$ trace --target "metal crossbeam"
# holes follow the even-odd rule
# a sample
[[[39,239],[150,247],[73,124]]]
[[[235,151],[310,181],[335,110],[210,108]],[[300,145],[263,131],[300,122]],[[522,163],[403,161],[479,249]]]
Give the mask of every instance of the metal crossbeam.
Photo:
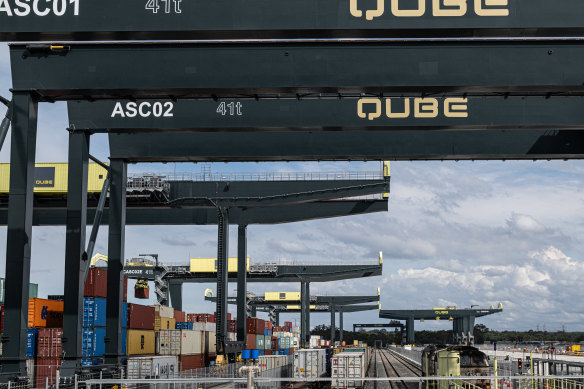
[[[186,98],[194,96],[220,97],[239,94],[251,97],[274,93],[392,93],[399,96],[403,93],[472,93],[481,94],[504,93],[530,94],[583,93],[581,64],[584,60],[584,42],[576,40],[554,41],[442,41],[426,42],[377,42],[361,43],[347,42],[232,44],[87,44],[71,45],[69,50],[57,52],[33,45],[10,45],[14,91],[33,91],[43,100],[143,97]]]
[[[149,131],[154,132],[178,130],[192,131],[226,129],[249,130],[293,130],[297,129],[334,130],[376,130],[388,128],[410,129],[550,129],[584,129],[584,97],[430,97],[382,98],[374,96],[359,98],[341,98],[267,99],[176,100],[124,100],[72,101],[68,103],[69,122],[76,130],[107,131]]]
[[[522,130],[518,131],[496,130],[448,130],[438,131],[416,130],[379,130],[375,131],[351,131],[331,132],[327,131],[245,132],[165,133],[131,134],[110,134],[110,148],[112,157],[123,158],[133,162],[164,161],[264,161],[310,160],[430,160],[519,159],[545,159],[584,158],[584,130]]]
[[[428,320],[447,320],[451,317],[453,318],[473,316],[478,317],[489,315],[503,311],[503,308],[475,309],[458,309],[436,308],[437,309],[425,310],[381,310],[379,316],[381,318],[403,320],[410,318],[417,320],[423,319]]]
[[[283,2],[256,0],[239,1],[219,0],[208,2],[173,0],[131,1],[102,0],[98,3],[75,0],[51,3],[35,3],[23,1],[16,5],[16,0],[6,0],[0,10],[0,39],[10,41],[27,40],[133,40],[156,39],[242,39],[287,37],[300,38],[324,37],[328,38],[351,37],[473,36],[490,35],[515,36],[572,36],[583,33],[580,16],[584,13],[580,0],[515,0],[494,3],[490,1],[464,1],[445,7],[443,1],[401,2],[394,0],[377,1],[333,0],[294,0]]]
[[[371,213],[388,211],[388,199],[383,200],[347,200],[319,201],[307,203],[257,208],[231,208],[229,222],[233,225],[248,224],[276,224]],[[215,208],[191,209],[186,209],[162,207],[133,207],[129,203],[126,212],[126,225],[217,225],[218,220]],[[66,208],[36,208],[33,213],[33,226],[47,226],[66,225]],[[7,208],[0,208],[0,225],[7,225],[8,213]],[[109,209],[105,208],[100,222],[102,226],[109,224]],[[95,208],[89,208],[86,220],[94,220],[95,214]]]

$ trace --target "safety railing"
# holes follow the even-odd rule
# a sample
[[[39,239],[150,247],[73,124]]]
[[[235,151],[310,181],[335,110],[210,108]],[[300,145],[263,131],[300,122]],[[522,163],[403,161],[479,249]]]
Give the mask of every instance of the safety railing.
[[[425,389],[427,381],[434,388],[457,389],[508,389],[581,389],[584,376],[573,376],[569,378],[557,376],[513,376],[509,377],[491,376],[480,376],[480,381],[489,383],[476,385],[477,376],[455,377],[386,377],[382,378],[364,377],[335,377],[305,378],[283,377],[269,377],[263,374],[259,376],[253,376],[251,381],[252,387],[288,388],[292,385],[300,384],[315,385],[331,385],[331,388],[362,387],[368,382],[376,383],[403,382],[417,384],[419,389]],[[207,389],[220,387],[225,388],[248,388],[248,378],[243,376],[228,378],[188,378],[151,380],[147,379],[118,380],[112,379],[78,381],[77,385],[83,385],[90,389],[116,386],[120,388],[137,389],[189,389],[202,388]],[[500,382],[512,382],[513,384],[505,387],[501,386]]]
[[[383,175],[381,171],[348,171],[344,172],[281,172],[259,173],[247,173],[243,172],[221,173],[208,172],[202,173],[185,172],[181,173],[136,173],[128,175],[128,185],[137,188],[162,187],[164,182],[173,181],[193,181],[197,182],[214,181],[311,181],[350,180],[376,180],[383,179]]]

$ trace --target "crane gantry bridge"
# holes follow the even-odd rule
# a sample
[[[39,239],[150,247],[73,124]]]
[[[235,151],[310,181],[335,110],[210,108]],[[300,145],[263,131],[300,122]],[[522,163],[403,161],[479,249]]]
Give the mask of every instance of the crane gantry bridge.
[[[356,160],[567,159],[584,157],[584,124],[581,107],[584,93],[582,0],[462,0],[453,6],[421,0],[410,9],[397,0],[379,0],[373,9],[366,1],[350,0],[233,1],[196,2],[154,0],[148,2],[90,1],[76,0],[47,2],[31,7],[28,1],[0,1],[0,40],[18,42],[9,46],[12,76],[10,195],[3,221],[7,224],[5,331],[3,337],[3,371],[16,376],[25,370],[27,304],[33,224],[63,224],[67,225],[65,263],[66,278],[64,364],[75,367],[80,357],[79,313],[84,281],[80,275],[87,262],[85,231],[88,214],[86,189],[91,134],[107,131],[110,145],[109,202],[100,221],[98,204],[94,224],[109,223],[106,362],[117,363],[120,356],[120,280],[124,257],[125,225],[130,224],[214,223],[218,225],[217,313],[219,329],[226,324],[228,224],[239,224],[239,258],[246,258],[245,231],[249,214],[259,217],[257,212],[221,203],[206,211],[136,210],[126,206],[127,164],[139,162]],[[66,210],[35,210],[33,189],[38,103],[69,101],[69,174]],[[218,352],[229,352],[229,345],[218,336]],[[291,216],[284,205],[275,216]],[[183,43],[189,39],[213,39],[207,42]],[[320,204],[310,208],[318,215]],[[247,290],[243,279],[238,290]],[[174,40],[139,42],[148,39]]]

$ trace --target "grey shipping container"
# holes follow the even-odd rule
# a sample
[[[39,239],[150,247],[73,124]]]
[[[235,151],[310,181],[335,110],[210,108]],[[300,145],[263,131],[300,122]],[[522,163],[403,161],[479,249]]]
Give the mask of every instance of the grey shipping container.
[[[180,355],[181,337],[181,330],[162,330],[157,332],[156,333],[156,354],[161,355],[173,355],[177,356]]]
[[[173,378],[178,377],[180,372],[178,366],[178,356],[145,356],[143,357],[132,357],[127,359],[127,378],[130,379],[166,378]]]
[[[306,349],[304,350],[298,350],[294,352],[294,378],[316,378],[323,377],[326,373],[326,349]]]
[[[29,298],[37,298],[38,296],[38,284],[30,283],[29,286]],[[0,278],[0,304],[4,304],[5,296],[5,280],[4,278]]]
[[[364,386],[363,377],[364,379],[367,369],[366,352],[344,352],[334,355],[331,359],[331,367],[332,388],[360,388]]]

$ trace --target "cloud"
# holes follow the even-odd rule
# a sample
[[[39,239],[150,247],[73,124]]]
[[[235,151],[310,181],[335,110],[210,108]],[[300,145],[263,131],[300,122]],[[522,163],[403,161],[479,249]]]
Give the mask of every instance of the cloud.
[[[192,239],[184,237],[185,236],[172,236],[166,235],[161,238],[162,242],[168,245],[175,246],[196,246],[196,244]]]

